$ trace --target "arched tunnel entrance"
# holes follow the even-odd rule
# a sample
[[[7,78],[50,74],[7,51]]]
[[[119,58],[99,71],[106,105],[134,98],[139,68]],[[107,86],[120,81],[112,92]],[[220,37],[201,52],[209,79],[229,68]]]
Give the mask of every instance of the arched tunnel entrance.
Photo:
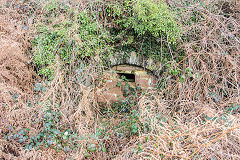
[[[120,64],[122,65],[117,65],[108,70],[107,72],[110,76],[110,78],[106,79],[106,83],[104,84],[104,88],[102,91],[101,96],[98,96],[98,101],[101,102],[113,101],[117,101],[124,98],[126,96],[124,90],[124,86],[128,85],[132,88],[136,88],[143,91],[144,90],[154,88],[157,82],[157,78],[153,75],[151,71],[147,70],[142,67],[133,65],[125,64]]]

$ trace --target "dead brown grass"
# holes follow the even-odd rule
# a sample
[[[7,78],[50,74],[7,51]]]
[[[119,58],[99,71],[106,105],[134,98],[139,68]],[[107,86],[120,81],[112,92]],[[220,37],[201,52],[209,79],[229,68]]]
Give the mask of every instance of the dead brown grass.
[[[239,105],[240,101],[239,78],[240,80],[240,46],[239,39],[240,23],[234,18],[234,14],[239,19],[238,13],[231,12],[232,16],[228,17],[223,16],[221,9],[218,13],[210,13],[200,7],[196,4],[195,6],[185,7],[173,2],[170,4],[178,8],[184,8],[185,10],[183,17],[187,20],[193,10],[202,13],[203,19],[194,25],[184,25],[184,34],[190,38],[189,42],[184,43],[180,48],[185,50],[186,56],[182,61],[175,65],[175,67],[183,66],[183,70],[188,67],[192,68],[194,72],[200,74],[200,78],[190,77],[186,74],[186,82],[180,83],[177,77],[173,77],[166,82],[166,89],[159,93],[152,93],[148,96],[143,97],[139,102],[140,111],[143,111],[140,121],[145,122],[151,120],[151,126],[154,128],[152,133],[146,135],[142,134],[139,138],[132,141],[130,146],[126,145],[124,149],[115,159],[144,159],[148,157],[151,159],[239,159],[240,129],[239,109],[232,115],[227,115],[227,120],[223,118],[217,118],[217,120],[208,120],[204,123],[204,117],[222,117],[226,114],[225,110],[233,104]],[[160,114],[166,116],[166,121],[161,123],[155,118]],[[143,151],[139,153],[135,151],[141,141]],[[165,80],[170,75],[166,75]],[[239,10],[237,8],[232,10]]]
[[[143,112],[140,121],[143,123],[149,121],[153,129],[151,133],[147,134],[142,134],[136,139],[134,139],[127,145],[125,147],[115,159],[144,159],[148,157],[152,159],[220,159],[224,157],[224,159],[239,159],[239,148],[240,140],[238,135],[240,134],[240,117],[231,115],[227,117],[227,122],[220,118],[216,120],[208,120],[204,122],[204,116],[206,115],[210,117],[222,117],[225,113],[222,111],[211,109],[210,104],[201,105],[201,110],[195,112],[193,111],[188,114],[181,112],[177,112],[171,113],[172,109],[167,105],[167,101],[158,96],[143,96],[139,103],[140,108]],[[165,117],[166,121],[160,121],[156,118],[159,114]],[[136,150],[140,142],[142,145],[142,152],[138,153]],[[193,108],[200,108],[200,106],[193,106]],[[233,122],[228,126],[228,122]],[[154,95],[154,93],[150,94]]]
[[[17,19],[13,19],[14,10],[6,10],[6,14],[2,13],[0,15],[0,106],[1,110],[0,117],[0,136],[1,134],[0,142],[0,157],[4,159],[15,159],[24,153],[21,153],[22,147],[15,142],[8,142],[2,138],[3,135],[20,127],[29,125],[31,119],[26,117],[29,117],[30,109],[26,107],[26,101],[31,95],[33,83],[33,72],[28,66],[27,62],[28,62],[27,58],[24,55],[23,44],[23,35],[24,33],[21,29],[21,25],[16,23]],[[5,2],[1,0],[1,6],[5,4]],[[11,127],[16,125],[16,128]]]
[[[15,87],[25,93],[29,93],[32,89],[32,76],[33,74],[31,70],[28,66],[28,62],[27,58],[23,55],[24,49],[23,51],[24,32],[20,25],[16,24],[16,18],[15,20],[11,19],[13,18],[9,12],[11,11],[5,11],[6,12],[5,14],[1,13],[0,22],[0,42],[1,46],[0,55],[0,83],[3,83],[12,87]]]
[[[184,60],[175,65],[183,70],[188,67],[200,75],[200,78],[187,76],[186,81],[180,83],[178,77],[170,76],[169,74],[163,75],[162,79],[167,79],[165,89],[161,91],[149,90],[144,96],[140,97],[136,107],[141,113],[139,120],[140,123],[148,122],[152,129],[146,133],[140,130],[138,135],[130,138],[120,138],[114,134],[103,142],[107,149],[106,153],[96,151],[90,155],[90,159],[240,159],[240,124],[239,109],[229,114],[226,111],[230,106],[240,104],[240,94],[239,81],[240,77],[239,66],[240,59],[239,29],[239,22],[233,17],[225,17],[219,13],[210,13],[198,6],[185,7],[173,2],[169,4],[186,9],[183,16],[188,19],[193,10],[197,9],[203,15],[204,19],[193,25],[184,25],[184,35],[190,37],[189,42],[183,43],[179,50],[184,50],[186,54]],[[43,147],[38,150],[25,150],[23,145],[13,140],[8,141],[3,137],[8,133],[26,127],[31,129],[30,136],[39,132],[43,126],[39,124],[31,125],[33,118],[37,123],[44,113],[45,107],[50,100],[52,108],[61,112],[62,123],[67,125],[71,130],[75,130],[80,135],[93,135],[106,119],[102,119],[101,107],[109,107],[108,105],[100,107],[97,101],[97,93],[101,92],[101,87],[103,83],[101,73],[102,67],[93,61],[79,73],[73,72],[67,72],[75,64],[61,68],[60,60],[56,57],[56,74],[54,80],[47,84],[47,92],[29,97],[32,90],[33,74],[28,65],[28,60],[23,55],[22,47],[25,43],[23,32],[14,28],[15,22],[7,16],[2,16],[0,29],[1,33],[0,72],[0,159],[85,159],[84,150],[89,142],[99,145],[100,141],[89,138],[89,140],[79,140],[75,142],[82,145],[79,150],[67,153],[57,152],[53,149]],[[109,117],[112,126],[122,123],[120,118]],[[31,98],[32,103],[39,101],[33,108],[26,105],[26,100]],[[158,120],[159,116],[164,117],[166,120]],[[213,118],[217,119],[206,119],[206,116]],[[14,99],[13,94],[19,96]],[[141,142],[141,151],[138,150]],[[114,131],[110,130],[106,132],[112,133]],[[38,116],[34,115],[37,110]],[[60,103],[60,107],[55,106]]]

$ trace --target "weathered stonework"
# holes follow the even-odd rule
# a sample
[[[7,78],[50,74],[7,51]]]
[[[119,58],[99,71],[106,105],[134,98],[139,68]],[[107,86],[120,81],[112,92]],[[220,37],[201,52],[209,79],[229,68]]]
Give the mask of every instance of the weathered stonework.
[[[157,61],[156,61],[150,57],[147,57],[140,54],[135,53],[137,52],[132,52],[129,54],[123,53],[125,52],[121,52],[113,55],[107,60],[107,64],[110,68],[113,66],[115,66],[125,64],[138,66],[143,68],[147,70],[152,72],[156,77],[160,76],[161,72],[163,69],[161,65],[162,64]]]
[[[121,53],[116,53],[106,60],[107,65],[109,69],[107,72],[111,75],[109,79],[106,80],[105,86],[102,93],[98,97],[98,101],[101,102],[105,102],[116,101],[120,99],[124,99],[123,95],[123,91],[121,87],[117,87],[117,83],[119,82],[124,83],[120,77],[123,74],[127,75],[131,75],[133,79],[131,82],[127,82],[132,86],[138,86],[142,88],[144,90],[153,88],[156,85],[158,77],[161,75],[162,67],[161,63],[160,63],[149,57],[144,56],[135,52],[128,53],[120,52]]]

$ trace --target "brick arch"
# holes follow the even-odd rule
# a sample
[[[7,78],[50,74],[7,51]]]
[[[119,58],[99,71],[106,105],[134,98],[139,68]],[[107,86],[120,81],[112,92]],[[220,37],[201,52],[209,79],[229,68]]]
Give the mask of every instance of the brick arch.
[[[157,84],[157,78],[153,73],[152,71],[135,64],[125,64],[127,63],[122,64],[118,63],[120,65],[115,65],[105,72],[109,75],[107,79],[105,79],[105,83],[102,89],[101,95],[98,95],[98,101],[101,102],[106,102],[117,101],[120,99],[118,98],[124,99],[124,87],[123,87],[116,85],[122,83],[120,84],[125,85],[127,82],[131,87],[136,88],[134,87],[139,87],[141,91],[139,93],[144,90],[149,89],[153,89]],[[124,79],[120,78],[124,75],[126,79]]]
[[[129,54],[123,53],[125,52],[119,52],[121,53],[117,53],[109,57],[109,59],[107,59],[107,62],[108,68],[111,68],[118,65],[131,65],[144,68],[144,70],[152,72],[152,74],[158,77],[162,74],[163,67],[161,63],[155,60],[150,57],[145,56],[135,53],[137,52],[132,52]]]

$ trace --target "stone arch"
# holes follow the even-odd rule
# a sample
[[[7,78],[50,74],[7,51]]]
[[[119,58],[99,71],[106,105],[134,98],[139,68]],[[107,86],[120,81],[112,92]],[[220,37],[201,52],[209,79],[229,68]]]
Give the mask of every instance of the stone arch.
[[[138,54],[135,52],[127,53],[123,52],[119,52],[109,56],[105,61],[108,69],[105,71],[110,75],[108,79],[105,80],[106,82],[101,93],[101,96],[98,96],[99,103],[100,102],[112,101],[116,101],[120,98],[118,97],[124,98],[123,95],[123,91],[121,87],[120,88],[115,85],[119,82],[122,84],[126,83],[120,79],[122,75],[126,77],[128,83],[133,86],[139,86],[142,90],[149,89],[154,89],[154,88],[157,84],[157,82],[161,75],[163,70],[163,65],[159,62],[149,57]]]
[[[135,53],[137,52],[132,52],[127,54],[123,52],[121,52],[110,56],[107,61],[107,64],[109,68],[111,68],[118,65],[131,65],[141,67],[148,71],[150,71],[157,77],[159,77],[162,73],[163,67],[161,63],[157,61],[150,57],[145,56]]]

